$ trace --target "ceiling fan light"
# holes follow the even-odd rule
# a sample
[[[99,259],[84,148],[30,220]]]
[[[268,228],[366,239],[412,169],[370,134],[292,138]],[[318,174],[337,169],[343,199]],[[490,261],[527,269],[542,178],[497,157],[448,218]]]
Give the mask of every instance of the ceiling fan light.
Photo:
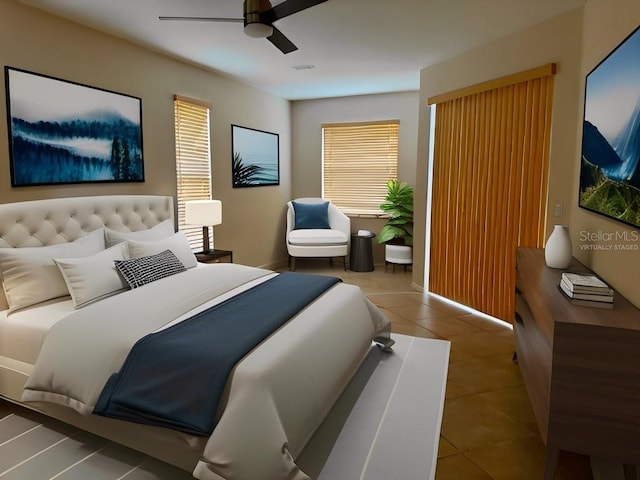
[[[273,26],[260,23],[249,23],[245,25],[244,30],[245,34],[251,37],[258,38],[265,38],[271,36],[273,33]]]

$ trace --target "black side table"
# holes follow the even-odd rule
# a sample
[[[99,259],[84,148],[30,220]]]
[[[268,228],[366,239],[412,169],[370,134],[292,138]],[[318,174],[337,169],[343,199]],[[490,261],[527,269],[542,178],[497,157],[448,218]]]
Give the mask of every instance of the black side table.
[[[349,268],[353,271],[360,272],[369,272],[374,270],[372,247],[372,240],[377,234],[371,233],[367,235],[351,234],[351,244]]]
[[[229,262],[233,264],[233,252],[226,250],[220,250],[214,249],[206,253],[202,252],[195,253],[198,262],[205,263],[216,263],[220,262],[220,258],[229,257]]]

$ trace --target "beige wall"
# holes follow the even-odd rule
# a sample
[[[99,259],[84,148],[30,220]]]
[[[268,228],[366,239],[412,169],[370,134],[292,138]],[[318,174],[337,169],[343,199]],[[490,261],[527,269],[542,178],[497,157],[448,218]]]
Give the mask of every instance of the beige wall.
[[[214,178],[214,196],[224,201],[224,223],[216,228],[216,247],[233,249],[237,261],[253,265],[271,265],[284,259],[284,202],[293,197],[321,194],[321,142],[320,127],[321,123],[400,118],[400,178],[416,185],[416,241],[413,282],[423,286],[426,203],[419,200],[426,197],[428,163],[429,117],[425,99],[431,96],[547,63],[558,62],[553,119],[548,227],[555,223],[570,223],[575,254],[630,299],[640,306],[640,256],[637,251],[621,252],[588,251],[581,248],[580,231],[632,233],[636,230],[577,207],[577,200],[584,76],[640,23],[640,4],[635,0],[589,0],[584,9],[578,9],[421,71],[420,92],[289,102],[213,73],[178,61],[9,0],[0,0],[0,59],[2,64],[143,98],[144,153],[146,182],[138,184],[108,184],[10,188],[5,102],[0,102],[0,202],[71,196],[113,194],[175,194],[172,94],[176,93],[212,102],[212,162]],[[281,186],[232,190],[230,166],[230,127],[232,123],[280,134]],[[377,221],[355,221],[353,229],[380,230]],[[553,214],[557,203],[564,205],[564,215],[557,219]],[[376,261],[380,261],[380,252],[376,250]]]
[[[570,223],[576,202],[575,188],[568,188],[577,181],[576,167],[579,155],[576,142],[577,126],[581,117],[580,104],[582,100],[581,77],[581,67],[582,9],[577,9],[511,35],[434,66],[422,69],[421,76],[418,151],[418,160],[416,174],[416,198],[426,198],[427,191],[428,153],[430,121],[426,98],[552,62],[558,63],[558,71],[555,80],[550,168],[547,230],[550,235],[553,223]],[[425,203],[416,203],[416,227],[413,282],[418,285],[423,285],[425,252],[426,208]],[[559,218],[554,216],[556,204],[563,204],[563,215]]]
[[[640,251],[634,250],[603,251],[585,250],[591,242],[581,241],[585,238],[580,232],[587,232],[594,234],[628,235],[631,240],[594,242],[603,245],[622,245],[640,249],[640,239],[634,236],[639,234],[640,228],[634,228],[577,207],[577,200],[572,203],[571,228],[574,255],[594,270],[638,307],[640,307]],[[584,89],[584,77],[640,24],[640,3],[636,0],[589,0],[584,9],[584,29],[581,78],[580,89]],[[579,158],[581,135],[581,123],[575,136],[578,154],[574,159],[572,198],[577,199],[578,194]],[[582,116],[583,102],[582,96],[579,111]]]
[[[399,179],[415,185],[414,177],[416,162],[418,123],[419,93],[418,91],[298,101],[292,102],[292,118],[293,198],[322,195],[322,141],[321,124],[332,123],[399,119],[400,123],[399,138]],[[352,218],[352,231],[364,229],[378,233],[384,224],[382,220]],[[383,247],[374,241],[374,263],[384,263]]]
[[[213,185],[214,197],[223,200],[223,224],[215,227],[216,247],[233,250],[236,262],[252,265],[268,265],[287,256],[284,244],[284,206],[291,196],[291,115],[289,102],[216,74],[169,58],[116,38],[22,5],[12,0],[0,0],[0,64],[135,96],[142,98],[145,183],[135,183],[51,186],[11,188],[9,171],[8,142],[5,101],[0,103],[0,199],[2,203],[45,198],[90,195],[125,194],[147,194],[176,195],[173,112],[172,95],[177,94],[205,100],[213,105],[211,130]],[[238,189],[231,188],[231,123],[280,134],[280,186]]]

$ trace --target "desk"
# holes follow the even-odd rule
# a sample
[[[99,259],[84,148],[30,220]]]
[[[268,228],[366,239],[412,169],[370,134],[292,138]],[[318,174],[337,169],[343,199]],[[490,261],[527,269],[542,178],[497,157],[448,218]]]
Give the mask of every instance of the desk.
[[[219,263],[222,258],[229,257],[228,263],[233,263],[233,251],[215,249],[206,253],[202,252],[195,253],[198,262],[205,263]]]
[[[372,247],[372,239],[377,235],[373,233],[366,235],[351,234],[351,245],[349,266],[350,270],[358,272],[368,272],[374,270]]]

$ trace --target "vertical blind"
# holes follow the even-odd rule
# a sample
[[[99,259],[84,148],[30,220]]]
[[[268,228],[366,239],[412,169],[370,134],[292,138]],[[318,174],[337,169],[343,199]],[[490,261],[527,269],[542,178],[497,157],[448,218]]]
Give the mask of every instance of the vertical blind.
[[[381,214],[379,207],[387,192],[387,180],[397,178],[399,121],[391,120],[381,122],[326,124],[322,125],[323,137],[323,197],[328,199],[345,212],[355,214]]]
[[[176,151],[177,197],[178,223],[179,230],[185,233],[189,241],[190,246],[195,250],[202,250],[202,226],[185,225],[185,202],[191,200],[206,200],[211,199],[211,166],[210,143],[210,105],[200,101],[174,95],[175,139]],[[211,237],[213,229],[209,229]]]
[[[545,233],[548,171],[554,66],[550,66],[527,80],[507,85],[437,102],[433,168],[429,290],[506,321],[513,321],[516,247],[543,247]]]

